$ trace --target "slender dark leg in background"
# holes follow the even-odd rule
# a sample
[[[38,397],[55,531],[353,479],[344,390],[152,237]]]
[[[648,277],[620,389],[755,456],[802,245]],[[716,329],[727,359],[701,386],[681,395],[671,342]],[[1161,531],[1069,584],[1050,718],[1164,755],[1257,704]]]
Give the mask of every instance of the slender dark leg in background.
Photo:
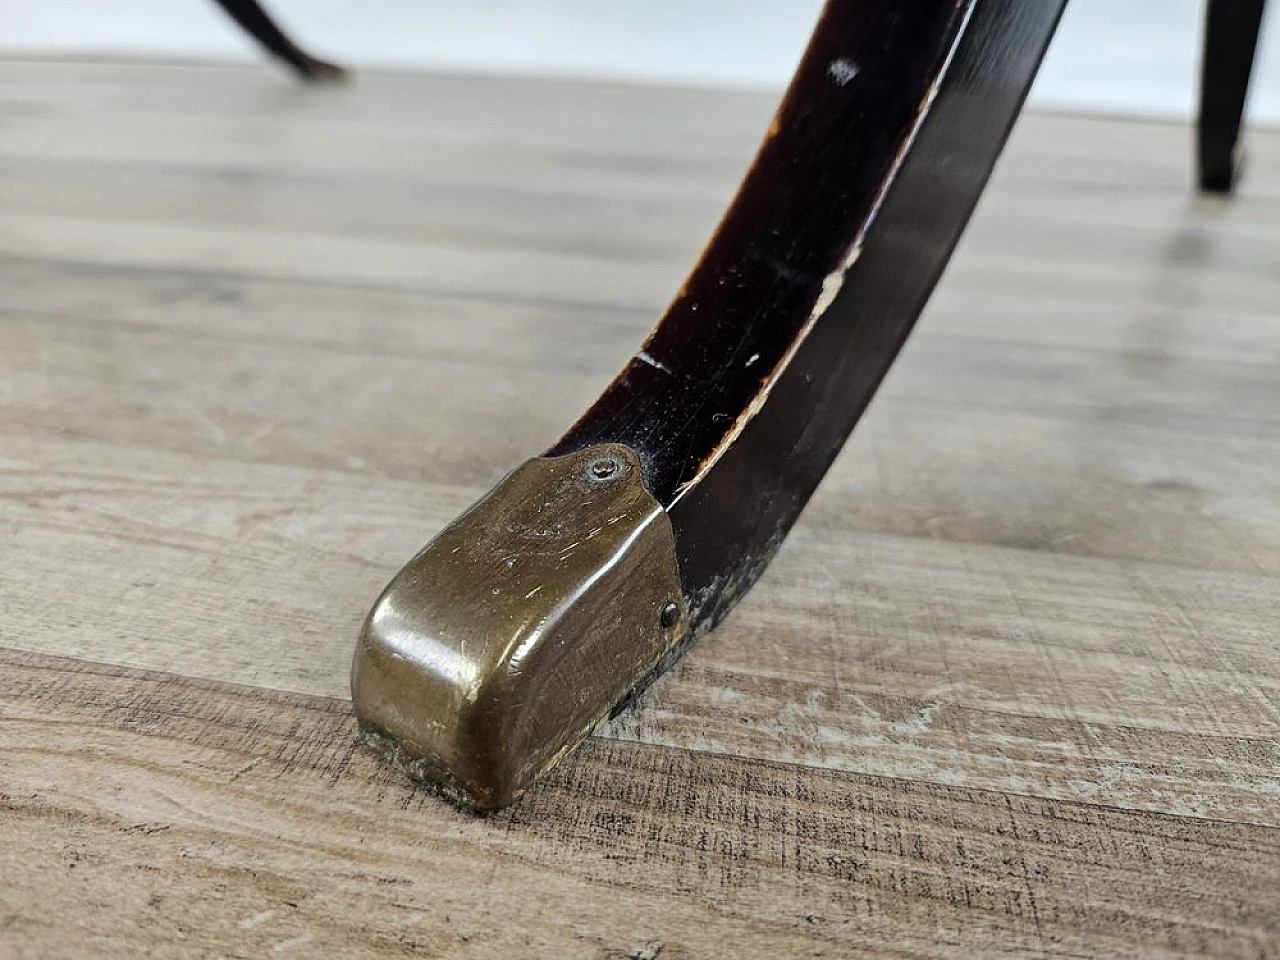
[[[274,22],[263,8],[254,0],[215,0],[245,31],[250,34],[271,54],[291,67],[302,80],[309,83],[341,81],[346,78],[346,71],[336,65],[313,57],[296,45]]]
[[[1233,188],[1238,166],[1236,149],[1266,0],[1208,0],[1202,66],[1198,142],[1198,162],[1200,186],[1205,191],[1227,193]]]

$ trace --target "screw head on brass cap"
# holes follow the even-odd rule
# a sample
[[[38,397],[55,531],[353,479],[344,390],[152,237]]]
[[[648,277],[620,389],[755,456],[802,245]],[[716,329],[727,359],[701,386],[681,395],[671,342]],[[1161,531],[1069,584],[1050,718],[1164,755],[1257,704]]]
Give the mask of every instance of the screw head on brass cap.
[[[399,572],[373,606],[359,639],[352,669],[352,694],[357,716],[371,743],[419,778],[467,806],[486,811],[508,805],[584,737],[681,642],[687,608],[678,577],[672,528],[664,510],[644,487],[638,456],[627,446],[606,443],[560,457],[529,460],[445,530]]]

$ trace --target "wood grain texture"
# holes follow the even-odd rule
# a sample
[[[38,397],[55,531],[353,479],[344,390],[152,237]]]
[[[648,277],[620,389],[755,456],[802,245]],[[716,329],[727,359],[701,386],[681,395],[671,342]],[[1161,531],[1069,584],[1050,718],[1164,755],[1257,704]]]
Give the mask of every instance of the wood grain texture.
[[[545,786],[505,813],[481,820],[406,787],[403,779],[359,750],[348,704],[22,654],[5,654],[0,694],[8,740],[3,807],[14,840],[0,855],[7,875],[21,879],[5,893],[3,932],[18,956],[43,956],[59,942],[109,957],[142,940],[172,955],[340,952],[345,955],[627,957],[661,945],[662,958],[718,956],[932,956],[983,943],[1013,954],[1265,955],[1277,920],[1273,881],[1280,829],[756,762],[709,753],[592,739],[559,768]]]
[[[769,573],[726,624],[508,815],[477,821],[421,794],[354,748],[345,681],[357,625],[380,586],[408,556],[507,470],[555,439],[642,338],[699,248],[770,116],[769,96],[541,81],[369,75],[349,90],[295,92],[268,69],[14,61],[0,67],[0,648],[0,956],[364,955],[613,957],[1055,955],[1260,957],[1280,955],[1280,161],[1280,133],[1252,132],[1250,172],[1233,202],[1193,198],[1187,128],[1057,116],[1026,116],[920,329]]]

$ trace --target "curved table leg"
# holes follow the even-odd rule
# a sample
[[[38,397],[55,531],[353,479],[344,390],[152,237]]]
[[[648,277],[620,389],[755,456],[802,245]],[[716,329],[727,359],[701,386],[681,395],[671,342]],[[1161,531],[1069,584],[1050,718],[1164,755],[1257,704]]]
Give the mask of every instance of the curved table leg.
[[[1201,75],[1198,133],[1198,167],[1201,190],[1227,194],[1232,190],[1238,171],[1237,146],[1266,0],[1209,0],[1206,18]]]
[[[292,68],[299,78],[308,83],[334,82],[344,80],[348,74],[343,68],[312,56],[298,46],[280,29],[256,0],[215,0],[235,21],[242,28],[257,40],[262,47],[275,57]]]
[[[830,0],[748,176],[706,249],[657,327],[598,400],[550,451],[519,468],[408,563],[375,604],[357,646],[352,677],[354,707],[372,743],[456,800],[484,810],[507,805],[608,715],[725,615],[761,574],[866,407],[924,306],[987,181],[1061,13],[1062,0]]]

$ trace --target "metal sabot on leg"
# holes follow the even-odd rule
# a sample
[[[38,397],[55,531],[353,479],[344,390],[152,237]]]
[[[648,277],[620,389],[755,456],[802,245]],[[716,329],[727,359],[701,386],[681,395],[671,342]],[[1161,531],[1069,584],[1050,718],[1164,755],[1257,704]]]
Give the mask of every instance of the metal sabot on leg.
[[[407,768],[415,778],[438,785],[451,798],[481,810],[506,806],[587,734],[678,645],[685,632],[686,605],[679,581],[672,529],[665,510],[644,487],[639,457],[627,446],[603,443],[562,457],[533,459],[521,466],[410,561],[386,588],[366,620],[353,665],[352,690],[357,716],[372,742]]]
[[[874,394],[926,302],[987,180],[1061,12],[1063,0],[829,0],[786,96],[737,196],[659,324],[606,390],[544,457],[523,466],[406,568],[375,608],[357,654],[355,685],[358,715],[415,772],[478,807],[497,807],[512,800],[624,697],[722,619],[764,570]]]

